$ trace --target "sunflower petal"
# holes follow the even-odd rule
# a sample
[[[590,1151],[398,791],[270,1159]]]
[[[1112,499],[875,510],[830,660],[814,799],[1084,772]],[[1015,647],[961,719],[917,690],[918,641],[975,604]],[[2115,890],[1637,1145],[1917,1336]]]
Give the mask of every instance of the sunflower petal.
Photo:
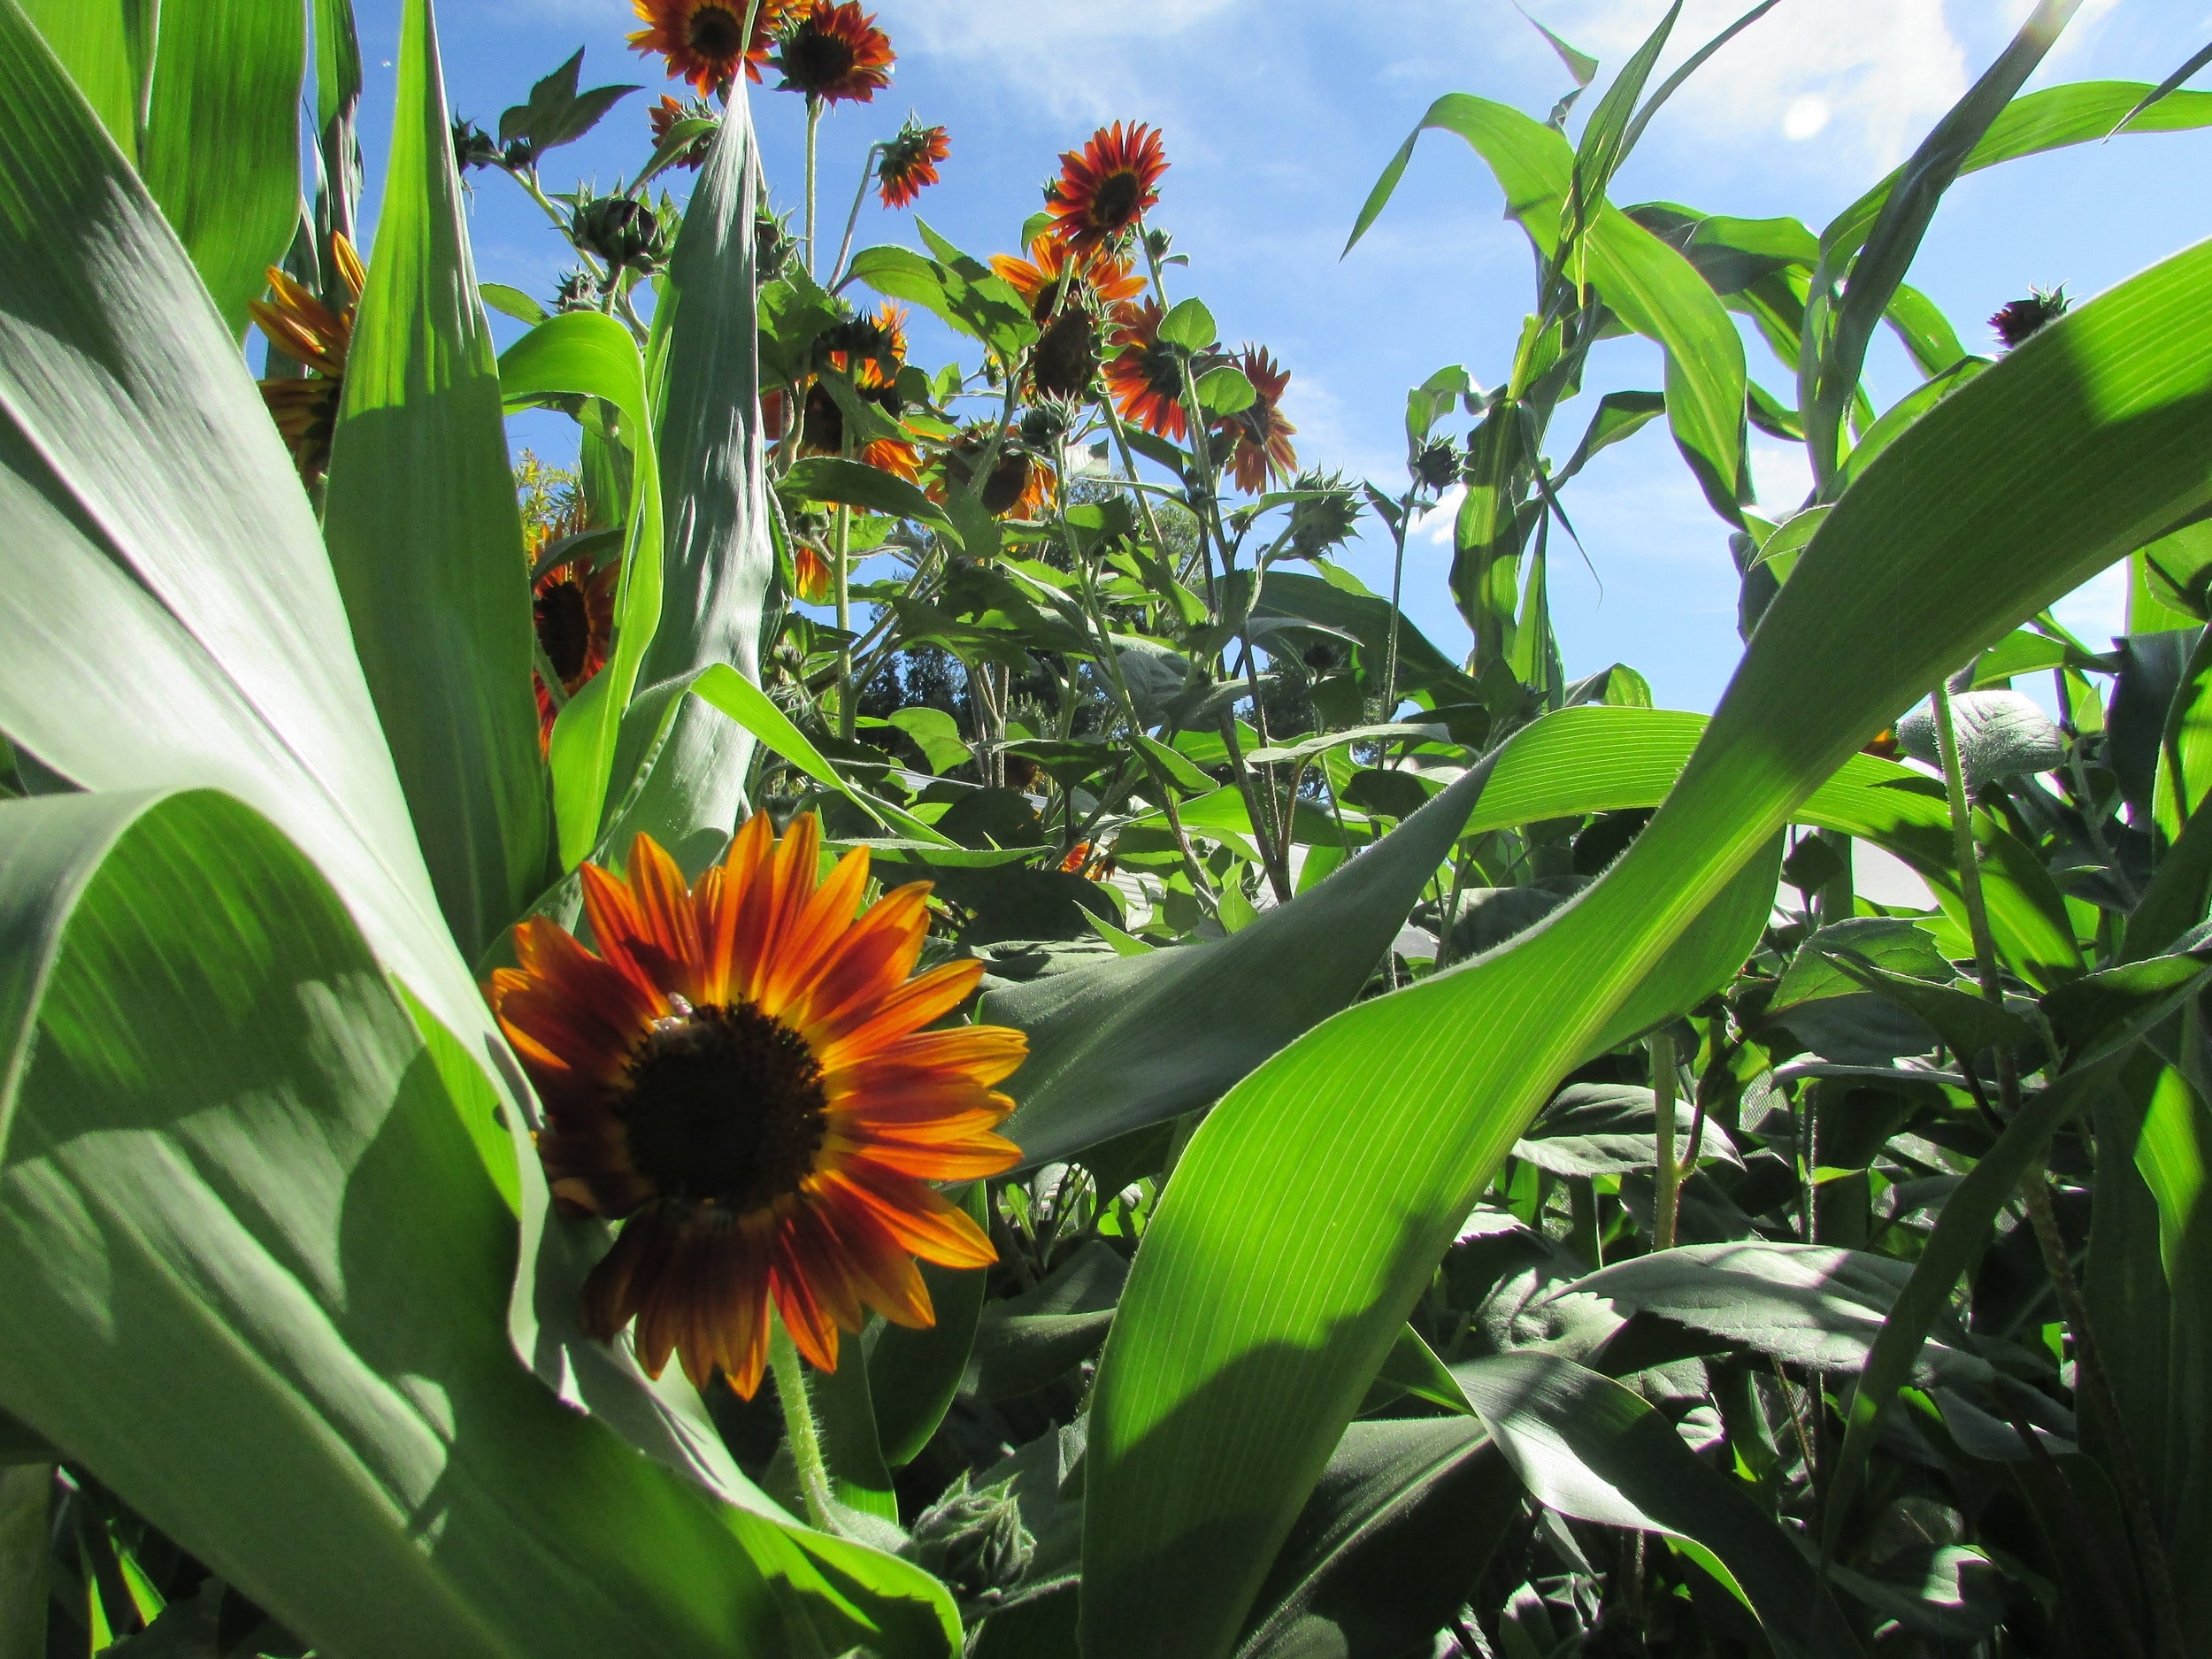
[[[826,1014],[810,1025],[805,1034],[817,1045],[818,1059],[827,1074],[840,1070],[949,1013],[967,1000],[985,973],[984,962],[972,958],[943,964],[905,983],[871,1005],[854,1002],[840,1012]]]

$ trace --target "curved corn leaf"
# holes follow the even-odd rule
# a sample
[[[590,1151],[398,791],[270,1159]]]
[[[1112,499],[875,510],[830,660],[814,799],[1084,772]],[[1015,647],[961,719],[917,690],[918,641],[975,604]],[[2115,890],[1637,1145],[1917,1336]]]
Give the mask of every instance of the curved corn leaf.
[[[355,643],[447,922],[463,955],[473,960],[544,885],[552,850],[546,782],[531,687],[533,620],[520,519],[510,470],[489,324],[476,296],[459,182],[454,171],[430,0],[410,0],[403,13],[395,135],[374,251],[349,358],[328,480],[324,533]]]
[[[24,0],[28,17],[122,152],[135,162],[138,135],[143,126],[156,19],[152,0]]]
[[[1355,1008],[1315,1029],[1236,1087],[1196,1133],[1150,1225],[1101,1365],[1091,1414],[1082,1617],[1090,1638],[1173,1656],[1224,1653],[1288,1524],[1461,1217],[1543,1101],[1669,949],[1819,783],[1954,664],[2212,499],[2212,327],[2196,297],[2212,273],[2212,246],[2178,254],[2052,326],[1923,418],[1837,503],[1763,622],[1722,704],[1664,805],[1607,876],[1523,939],[1483,962]]]
[[[65,796],[0,805],[0,1311],[13,1336],[0,1360],[0,1399],[289,1626],[329,1650],[377,1655],[836,1654],[862,1640],[887,1654],[950,1655],[958,1632],[943,1591],[918,1569],[798,1532],[759,1497],[737,1509],[633,1452],[608,1425],[568,1409],[514,1363],[500,1326],[516,1247],[510,1210],[472,1149],[442,1056],[424,1038],[331,888],[269,823],[227,796],[200,792]]]

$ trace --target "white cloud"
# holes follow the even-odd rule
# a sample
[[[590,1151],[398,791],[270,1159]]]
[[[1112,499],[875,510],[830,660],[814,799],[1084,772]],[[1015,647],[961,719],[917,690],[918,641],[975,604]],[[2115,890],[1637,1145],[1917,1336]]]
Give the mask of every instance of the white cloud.
[[[1164,42],[1233,7],[1239,0],[1116,0],[1108,4],[1073,4],[1071,0],[912,0],[897,10],[902,50],[974,62],[1000,83],[1029,88],[1054,115],[1100,121],[1124,114],[1132,97],[1158,92]]]
[[[1802,444],[1752,444],[1750,455],[1756,501],[1765,515],[1795,508],[1808,497],[1813,484],[1809,461]]]
[[[1793,0],[1757,21],[1715,54],[1654,124],[1702,141],[1755,145],[1783,135],[1801,141],[1821,134],[1845,173],[1900,162],[1969,84],[1965,51],[1947,28],[1939,0]],[[1624,62],[1664,12],[1660,0],[1576,0],[1547,10],[1545,22],[1610,67]],[[1663,75],[1741,14],[1740,0],[1689,0],[1659,68]]]

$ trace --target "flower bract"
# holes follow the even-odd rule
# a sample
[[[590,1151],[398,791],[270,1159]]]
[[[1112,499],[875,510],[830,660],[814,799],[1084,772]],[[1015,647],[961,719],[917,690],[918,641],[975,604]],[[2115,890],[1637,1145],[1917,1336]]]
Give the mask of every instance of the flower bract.
[[[975,1179],[1010,1168],[1019,1150],[995,1132],[1012,1106],[995,1088],[1024,1059],[1023,1033],[987,1025],[925,1030],[970,997],[985,964],[967,958],[913,976],[928,925],[927,883],[898,887],[861,914],[870,865],[865,849],[850,852],[821,880],[818,820],[801,816],[780,840],[757,813],[694,889],[649,836],[633,842],[625,879],[585,864],[580,879],[595,952],[541,916],[516,930],[517,967],[495,972],[488,991],[498,1018],[536,1085],[547,1118],[537,1145],[556,1198],[569,1210],[626,1222],[582,1292],[585,1328],[609,1341],[634,1319],[640,1361],[657,1376],[673,1354],[695,1385],[719,1370],[740,1395],[751,1396],[764,1369],[772,1302],[803,1355],[820,1370],[836,1367],[841,1331],[858,1331],[868,1309],[910,1327],[932,1324],[934,1311],[914,1259],[973,1268],[996,1259],[988,1238],[928,1181]]]

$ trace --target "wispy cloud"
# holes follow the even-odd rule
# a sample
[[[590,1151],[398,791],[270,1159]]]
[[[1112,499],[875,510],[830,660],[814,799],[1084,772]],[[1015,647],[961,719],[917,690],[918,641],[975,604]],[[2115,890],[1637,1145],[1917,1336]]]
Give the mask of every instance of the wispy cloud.
[[[1234,8],[1239,0],[1117,0],[1108,4],[1078,4],[1067,0],[917,0],[898,9],[902,50],[962,60],[1004,87],[1024,89],[1049,113],[1064,118],[1101,121],[1123,114],[1131,102],[1179,79],[1172,73],[1175,38]]]

